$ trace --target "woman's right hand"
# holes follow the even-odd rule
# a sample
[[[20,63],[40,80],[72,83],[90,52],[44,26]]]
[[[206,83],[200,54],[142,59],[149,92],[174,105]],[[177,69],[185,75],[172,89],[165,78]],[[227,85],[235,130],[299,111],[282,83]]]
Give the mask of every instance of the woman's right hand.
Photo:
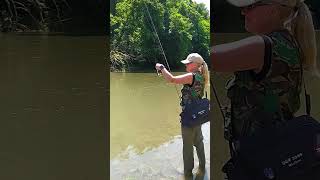
[[[155,67],[157,71],[160,71],[162,69],[160,68],[164,66],[164,65],[159,63],[156,63]]]

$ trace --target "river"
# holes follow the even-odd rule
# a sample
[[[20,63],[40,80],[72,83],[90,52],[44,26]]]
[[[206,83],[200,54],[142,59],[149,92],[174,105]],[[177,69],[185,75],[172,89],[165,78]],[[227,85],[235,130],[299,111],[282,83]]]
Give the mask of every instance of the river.
[[[106,170],[108,166],[106,150],[108,141],[106,133],[107,122],[106,117],[108,107],[107,106],[106,80],[107,72],[105,67],[106,37],[102,36],[76,36],[25,34],[0,34],[0,78],[1,86],[0,91],[1,101],[0,106],[1,110],[0,133],[1,148],[0,153],[0,179],[16,180],[21,179],[45,180],[70,179],[108,179]]]

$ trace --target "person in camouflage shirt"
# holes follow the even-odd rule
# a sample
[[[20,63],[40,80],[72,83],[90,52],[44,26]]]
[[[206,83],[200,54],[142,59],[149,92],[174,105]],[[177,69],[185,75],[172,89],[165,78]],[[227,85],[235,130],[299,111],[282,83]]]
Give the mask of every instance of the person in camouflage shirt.
[[[230,120],[227,128],[233,132],[233,137],[237,139],[242,136],[249,135],[261,128],[268,126],[278,126],[284,123],[288,120],[292,119],[294,113],[297,112],[300,106],[300,95],[302,81],[301,76],[300,55],[298,45],[288,31],[283,31],[271,32],[270,34],[263,36],[263,40],[272,42],[272,46],[267,47],[266,51],[270,53],[269,59],[268,59],[260,73],[256,73],[250,70],[240,71],[234,73],[234,77],[228,81],[226,88],[228,89],[227,94],[232,103],[227,110],[226,118]],[[227,139],[232,134],[227,133]],[[231,117],[233,123],[231,128]]]
[[[193,72],[193,77],[194,79],[192,84],[191,85],[187,84],[184,84],[182,89],[181,90],[181,95],[182,93],[181,99],[181,103],[180,103],[183,112],[185,105],[190,104],[191,104],[194,99],[200,99],[203,97],[204,93],[205,84],[205,80],[201,72],[197,71],[198,72]]]
[[[181,100],[180,105],[183,112],[186,105],[191,103],[194,99],[195,100],[203,98],[205,86],[208,84],[208,67],[206,63],[201,56],[197,53],[190,53],[186,59],[181,61],[182,63],[186,65],[186,69],[187,73],[182,75],[177,76],[173,76],[162,64],[156,63],[156,69],[162,73],[165,79],[169,82],[177,84],[182,84],[183,86],[181,90]],[[192,171],[194,167],[194,160],[193,147],[195,145],[199,161],[199,166],[196,177],[203,177],[205,172],[205,154],[204,150],[203,137],[201,129],[201,125],[193,127],[186,127],[181,124],[181,128],[183,144],[183,151],[184,173],[184,179],[188,179],[192,180],[193,176]]]
[[[225,138],[232,144],[231,148],[231,152],[237,152],[239,139],[253,134],[266,127],[279,127],[287,122],[294,117],[300,106],[300,96],[302,81],[302,70],[305,69],[310,71],[317,72],[315,34],[311,15],[309,10],[303,0],[226,0],[231,4],[242,8],[241,12],[245,17],[245,26],[246,30],[254,35],[238,41],[214,46],[211,49],[211,63],[213,71],[222,72],[231,72],[235,75],[226,83],[227,95],[230,101],[229,105],[225,109]]]

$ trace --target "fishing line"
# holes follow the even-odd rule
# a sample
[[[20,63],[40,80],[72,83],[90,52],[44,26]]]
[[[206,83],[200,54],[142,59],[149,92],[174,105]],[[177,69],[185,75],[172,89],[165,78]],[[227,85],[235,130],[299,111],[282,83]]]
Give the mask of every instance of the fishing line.
[[[225,114],[224,114],[222,105],[219,99],[215,88],[211,79],[210,80],[210,85],[212,88],[213,92],[215,96],[215,98],[219,107],[223,120],[224,128],[228,127],[227,126],[226,123],[226,119]],[[235,153],[232,141],[228,140],[226,141],[228,141],[229,151],[231,157],[234,157]]]
[[[166,64],[170,73],[171,73],[171,70],[167,59],[165,53],[163,49],[162,44],[159,37],[154,24],[151,16],[147,5],[145,1],[143,1],[148,15],[152,26],[153,27],[153,31],[154,31],[158,42],[160,46],[161,53],[163,54]],[[175,88],[176,91],[179,99],[180,100],[181,96],[180,98],[179,92],[177,88],[176,84],[174,84]]]
[[[221,112],[224,123],[226,123],[226,120],[224,114],[222,105],[219,99],[215,88],[211,79],[210,80],[210,85],[212,88],[213,92],[215,96],[215,98],[219,107],[220,111]]]

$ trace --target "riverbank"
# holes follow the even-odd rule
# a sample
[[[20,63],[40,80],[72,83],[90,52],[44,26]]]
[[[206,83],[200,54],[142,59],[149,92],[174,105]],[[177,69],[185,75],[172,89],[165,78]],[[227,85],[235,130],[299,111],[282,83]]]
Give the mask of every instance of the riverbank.
[[[141,180],[148,179],[158,179],[175,180],[180,178],[183,174],[182,144],[182,140],[181,135],[177,135],[171,140],[165,143],[154,149],[148,150],[141,154],[137,154],[132,146],[128,146],[127,150],[120,155],[110,160],[110,179],[137,179]],[[207,123],[202,126],[202,129],[204,140],[203,139],[205,149],[206,159],[206,172],[204,180],[210,180],[210,123]],[[194,150],[195,162],[194,175],[198,166],[198,159],[195,151]],[[127,159],[122,159],[119,157],[125,154],[129,155]]]

